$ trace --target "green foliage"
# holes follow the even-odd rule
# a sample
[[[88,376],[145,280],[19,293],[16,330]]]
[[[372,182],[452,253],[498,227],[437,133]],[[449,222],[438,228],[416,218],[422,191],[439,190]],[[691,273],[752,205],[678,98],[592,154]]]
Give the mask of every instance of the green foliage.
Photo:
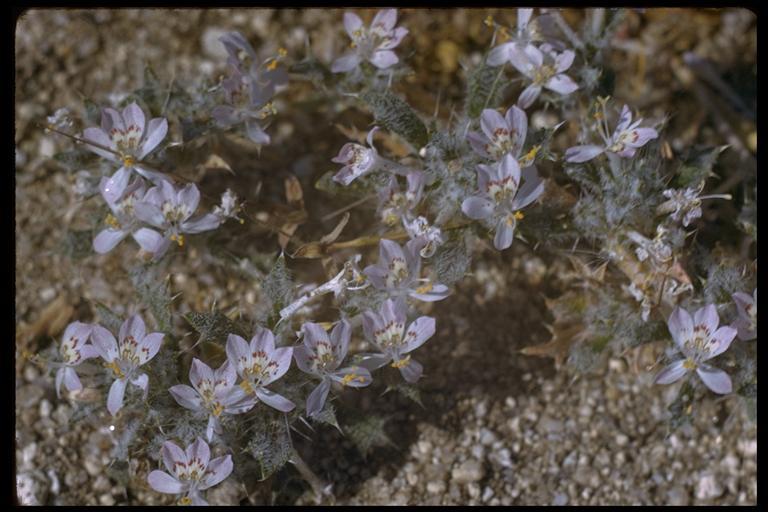
[[[364,92],[361,96],[363,100],[371,109],[377,122],[387,129],[399,135],[418,149],[426,145],[429,139],[428,133],[425,125],[407,103],[387,89]]]
[[[257,415],[253,420],[253,426],[246,449],[260,465],[261,474],[259,480],[264,480],[273,474],[289,461],[293,448],[288,425],[285,419],[281,414],[279,418],[271,414]]]
[[[92,243],[93,232],[89,229],[85,230],[67,230],[64,237],[59,246],[60,251],[67,257],[73,260],[77,261],[93,254]]]
[[[169,333],[172,328],[171,297],[167,278],[159,278],[158,273],[158,268],[152,264],[136,266],[130,272],[130,277],[140,301],[149,308],[157,323],[157,328],[161,331]]]
[[[438,248],[432,258],[432,265],[437,277],[437,281],[446,285],[450,286],[464,277],[471,264],[473,251],[471,249],[471,240],[473,237],[471,229],[466,229],[456,230],[447,242]]]
[[[121,326],[124,320],[113,312],[109,307],[98,301],[93,301],[92,304],[98,315],[99,323],[112,333],[118,333]]]
[[[507,81],[503,79],[504,66],[492,67],[486,64],[484,58],[483,63],[471,71],[467,78],[467,84],[464,109],[467,115],[471,118],[476,118],[481,114],[483,109],[488,108],[494,109],[498,107],[501,99],[501,93]]]
[[[352,423],[345,426],[347,435],[362,454],[366,457],[374,448],[388,445],[395,446],[386,434],[384,428],[389,419],[369,412],[365,415],[358,415],[352,419]]]
[[[708,268],[707,277],[704,281],[703,292],[707,303],[720,304],[731,302],[733,293],[747,290],[746,283],[739,269],[721,264],[723,262],[711,261]]]
[[[388,386],[385,391],[384,394],[391,391],[395,391],[412,401],[419,405],[420,407],[424,408],[424,405],[422,401],[420,391],[418,387],[404,382],[400,382],[396,384]]]
[[[262,283],[262,290],[272,306],[273,313],[277,314],[279,310],[291,303],[294,293],[294,286],[291,274],[285,263],[285,258],[282,253],[277,259],[270,271],[264,279]]]
[[[712,170],[719,156],[729,146],[720,146],[716,147],[696,147],[689,149],[687,153],[683,158],[675,180],[675,185],[680,188],[687,187],[698,189],[702,186],[707,178],[715,175]]]
[[[248,330],[237,322],[231,320],[218,310],[207,313],[188,312],[184,317],[190,324],[201,336],[202,340],[224,345],[229,334],[236,334],[244,338],[248,338]]]
[[[670,429],[675,430],[691,422],[691,418],[693,407],[694,390],[688,379],[681,387],[677,397],[668,408],[670,415],[668,422]]]
[[[92,166],[98,157],[93,153],[82,148],[78,148],[72,150],[61,152],[54,155],[53,159],[69,171],[76,171],[87,168]]]

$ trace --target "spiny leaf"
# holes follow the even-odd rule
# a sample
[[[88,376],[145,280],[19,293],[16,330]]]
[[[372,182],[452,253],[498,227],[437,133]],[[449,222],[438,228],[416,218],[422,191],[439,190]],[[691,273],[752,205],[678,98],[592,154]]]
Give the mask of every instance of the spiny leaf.
[[[494,108],[498,107],[503,83],[502,77],[504,66],[493,67],[489,66],[484,62],[471,72],[467,79],[467,86],[465,104],[465,111],[470,118],[477,118],[485,108]]]
[[[373,448],[388,445],[395,446],[383,430],[388,420],[388,419],[382,416],[371,414],[359,418],[353,423],[345,428],[348,436],[363,455],[366,456]]]
[[[426,145],[429,139],[426,126],[406,102],[388,90],[374,90],[362,94],[362,98],[370,107],[377,122],[389,130],[399,135],[418,149]]]
[[[96,155],[83,149],[76,149],[74,150],[57,153],[53,157],[54,160],[70,171],[78,171],[91,165],[95,159]]]
[[[97,301],[93,301],[93,305],[97,312],[99,319],[99,323],[110,331],[114,333],[118,332],[124,320],[117,315],[108,307],[102,303]]]
[[[188,312],[184,317],[201,336],[205,341],[221,344],[225,343],[226,339],[229,334],[236,334],[242,337],[248,337],[247,330],[237,323],[231,320],[219,311],[215,311],[208,313]]]
[[[292,444],[289,430],[284,418],[277,418],[262,415],[255,419],[256,425],[253,429],[253,434],[247,446],[248,450],[261,467],[261,474],[259,480],[264,480],[273,474],[289,461],[292,453]]]
[[[159,279],[156,271],[152,265],[138,266],[130,271],[131,279],[135,289],[142,303],[148,307],[156,320],[158,329],[164,332],[170,332],[172,325],[171,303],[172,299],[169,290],[167,279]]]

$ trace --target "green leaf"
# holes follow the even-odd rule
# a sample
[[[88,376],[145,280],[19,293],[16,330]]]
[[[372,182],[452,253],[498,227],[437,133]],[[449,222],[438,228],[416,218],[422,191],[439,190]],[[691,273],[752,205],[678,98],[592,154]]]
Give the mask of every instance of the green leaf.
[[[83,101],[85,113],[85,119],[89,125],[100,125],[101,119],[101,109],[98,104],[86,97],[83,97]]]
[[[698,189],[708,177],[713,176],[713,168],[719,156],[729,146],[725,145],[716,147],[697,147],[690,149],[684,158],[681,167],[679,168],[675,182],[678,187],[688,187]]]
[[[73,150],[56,153],[53,157],[55,161],[70,171],[77,171],[88,167],[96,160],[96,155],[89,151],[82,149],[77,149]]]
[[[184,317],[201,336],[206,341],[221,344],[225,344],[228,334],[236,334],[244,338],[248,337],[247,330],[237,323],[231,320],[219,311],[214,311],[209,313],[201,313],[193,312],[187,313]]]
[[[452,236],[448,242],[438,248],[432,259],[433,263],[433,268],[437,276],[437,281],[448,286],[449,286],[462,279],[465,275],[470,267],[472,255],[472,251],[468,249],[466,237],[470,235],[470,230],[463,230],[456,236]]]
[[[467,87],[465,101],[465,111],[470,118],[477,118],[485,108],[498,108],[502,90],[505,82],[502,78],[504,66],[492,67],[487,65],[484,59],[482,64],[470,72],[467,79]]]
[[[338,430],[343,433],[340,427],[335,413],[335,409],[328,399],[326,401],[322,410],[310,418],[314,421],[330,425],[334,427]]]
[[[264,480],[273,474],[289,461],[293,448],[287,423],[282,416],[278,418],[271,415],[261,415],[254,418],[253,432],[246,448],[260,465],[261,473],[259,480]]]
[[[402,382],[395,385],[391,385],[386,388],[384,394],[391,391],[395,391],[399,393],[424,408],[419,388],[413,385]]]
[[[110,331],[114,333],[118,332],[124,320],[113,312],[109,307],[98,301],[93,301],[92,304],[96,310],[99,318],[99,323]]]
[[[382,416],[378,416],[373,414],[368,414],[360,417],[350,425],[345,427],[348,436],[363,455],[367,456],[374,448],[388,445],[395,446],[385,432],[384,429],[388,419]]]
[[[85,230],[67,230],[61,245],[62,252],[68,257],[73,260],[80,260],[92,254],[92,239],[93,233],[89,228]]]
[[[426,127],[417,115],[406,102],[387,89],[369,91],[361,95],[362,99],[371,109],[377,122],[389,130],[399,135],[418,149],[426,145],[429,139]]]
[[[131,280],[138,295],[141,302],[149,308],[153,315],[157,323],[157,328],[164,332],[169,333],[172,328],[171,299],[167,278],[158,278],[156,269],[151,265],[140,266],[135,268],[130,271]]]
[[[285,258],[282,253],[276,260],[274,265],[262,283],[262,290],[272,305],[273,311],[277,312],[284,307],[289,304],[293,296],[293,281],[290,272],[285,264]]]

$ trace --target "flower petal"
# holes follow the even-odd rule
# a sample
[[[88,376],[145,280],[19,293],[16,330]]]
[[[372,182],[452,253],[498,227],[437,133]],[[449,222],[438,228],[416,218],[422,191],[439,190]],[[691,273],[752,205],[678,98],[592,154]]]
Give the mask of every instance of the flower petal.
[[[289,412],[295,408],[295,404],[291,401],[282,396],[263,387],[258,387],[255,391],[257,398],[269,406],[282,412]]]
[[[356,14],[352,12],[345,12],[343,18],[344,27],[348,34],[351,39],[356,39],[355,34],[356,31],[363,27],[363,22],[361,18]]]
[[[134,378],[130,379],[131,384],[138,387],[142,390],[144,394],[145,399],[147,394],[148,388],[148,378],[147,374],[143,373],[138,376]]]
[[[197,488],[204,490],[216,485],[226,479],[233,472],[233,464],[231,455],[227,455],[211,460],[206,469],[206,474],[201,481],[201,485]]]
[[[213,385],[215,379],[213,370],[206,364],[197,358],[193,358],[189,373],[189,379],[195,390],[200,391],[204,382],[208,382],[209,385]]]
[[[696,372],[707,387],[714,392],[720,394],[728,394],[732,392],[732,382],[728,374],[722,370],[705,364],[700,364],[697,369]]]
[[[115,145],[111,140],[106,132],[100,128],[94,127],[84,129],[82,138],[87,141],[90,141],[106,148],[115,149]],[[86,144],[85,148],[102,157],[110,161],[117,162],[119,158],[115,154],[91,145]]]
[[[137,131],[133,136],[140,140],[145,130],[145,125],[146,121],[144,113],[135,101],[134,101],[123,109],[122,116],[125,124],[126,132]]]
[[[122,167],[117,171],[108,179],[107,179],[101,192],[107,202],[116,202],[121,199],[128,185],[132,172],[130,168]]]
[[[189,220],[182,223],[180,226],[182,232],[190,234],[194,234],[218,228],[222,222],[222,218],[211,213],[208,213]]]
[[[275,351],[275,341],[274,334],[269,330],[260,326],[256,326],[255,333],[250,342],[250,350],[253,352],[263,351],[270,355]]]
[[[395,26],[397,18],[397,9],[393,8],[379,10],[371,22],[371,29],[378,28],[386,32],[391,31]]]
[[[526,138],[528,121],[525,111],[514,105],[507,111],[505,118],[510,129],[513,135],[513,154],[518,155],[521,151]]]
[[[331,375],[331,379],[341,383],[345,386],[354,388],[365,387],[371,384],[372,380],[370,372],[367,368],[360,366],[351,366],[336,371]]]
[[[715,331],[719,324],[719,316],[716,307],[712,304],[708,304],[696,311],[693,316],[693,322],[694,326],[701,326],[705,327],[707,334],[711,336]]]
[[[250,368],[252,364],[252,354],[248,343],[241,337],[235,334],[229,334],[227,339],[226,350],[228,360],[234,365],[238,374],[242,377],[246,368]]]
[[[571,50],[566,50],[561,53],[555,58],[555,69],[557,73],[561,73],[567,70],[572,64],[575,57],[575,52]]]
[[[423,373],[423,366],[417,361],[411,358],[406,365],[399,368],[401,374],[406,381],[410,383],[414,383],[419,380]]]
[[[730,346],[738,331],[734,328],[729,326],[723,326],[718,329],[711,335],[711,339],[714,344],[710,350],[709,355],[704,359],[707,360],[715,357],[726,351]]]
[[[158,146],[166,136],[168,129],[168,124],[166,118],[154,118],[149,121],[146,132],[146,137],[141,145],[139,156],[139,160],[142,160]]]
[[[138,344],[145,336],[146,332],[146,327],[144,322],[138,314],[134,314],[127,318],[122,324],[119,330],[119,339],[122,341],[126,340],[128,337],[132,337]]]
[[[578,89],[576,82],[567,75],[563,74],[558,74],[549,79],[544,85],[545,87],[562,95],[570,94]]]
[[[195,460],[199,461],[200,464],[203,468],[207,467],[210,460],[210,449],[207,443],[202,438],[198,437],[193,443],[187,447],[186,452],[185,451],[187,460],[190,464]]]
[[[160,233],[148,228],[141,228],[131,235],[143,250],[153,254],[157,257],[161,256],[166,251],[170,244],[169,240],[163,237]]]
[[[348,351],[352,330],[350,324],[346,319],[342,319],[332,330],[330,334],[330,339],[333,349],[336,361],[339,365],[344,359]]]
[[[147,481],[151,488],[157,492],[169,494],[179,494],[183,492],[187,489],[187,485],[183,484],[178,480],[167,473],[159,470],[154,470],[149,475]]]
[[[488,55],[486,62],[489,66],[495,67],[504,64],[510,60],[510,56],[514,46],[514,42],[507,42],[493,48]]]
[[[421,316],[411,323],[406,332],[403,340],[405,345],[400,352],[407,353],[414,350],[419,347],[431,337],[435,334],[435,319],[431,317]]]
[[[177,463],[184,465],[186,465],[187,461],[186,453],[181,448],[171,441],[165,441],[161,450],[162,459],[165,466],[168,470],[170,474],[175,476],[177,475],[176,470]]]
[[[122,408],[125,390],[127,383],[127,379],[117,379],[112,384],[109,391],[107,401],[107,409],[113,417]]]
[[[476,220],[486,219],[493,214],[495,206],[491,200],[481,197],[473,196],[465,199],[462,203],[462,212],[469,217]]]
[[[493,109],[484,109],[481,114],[480,119],[480,127],[487,138],[492,141],[495,139],[497,130],[501,129],[505,130],[509,130],[506,119],[497,111]]]
[[[270,143],[270,137],[256,121],[250,120],[246,122],[246,131],[248,136],[254,143],[258,144],[265,145]]]
[[[438,283],[431,286],[428,292],[420,293],[414,290],[409,291],[409,296],[418,300],[426,302],[433,302],[445,299],[450,295],[450,291],[448,287]]]
[[[128,236],[130,232],[126,230],[118,230],[109,228],[101,231],[98,234],[94,239],[92,244],[95,251],[100,254],[105,254],[109,252],[120,242]]]
[[[277,365],[271,372],[269,377],[263,381],[263,385],[268,385],[282,377],[289,370],[291,361],[293,357],[293,347],[283,347],[274,350],[271,355],[271,358]]]
[[[673,339],[678,347],[682,349],[686,341],[692,338],[693,334],[693,321],[689,313],[684,309],[678,306],[677,306],[671,314],[668,320],[668,328]]]
[[[309,395],[306,402],[306,412],[307,416],[311,417],[319,413],[322,409],[326,401],[331,385],[330,379],[324,378],[321,382]]]
[[[509,222],[509,216],[505,216],[500,219],[497,224],[494,240],[494,247],[498,250],[504,250],[510,247],[513,240],[515,223]]]
[[[341,73],[350,71],[355,68],[359,65],[361,61],[361,57],[355,52],[350,53],[346,54],[333,61],[331,68],[331,73]]]
[[[591,160],[604,152],[604,148],[596,145],[582,145],[580,146],[575,146],[567,149],[565,155],[566,161],[572,163],[582,163]]]
[[[103,359],[108,362],[112,362],[118,355],[118,349],[117,342],[112,334],[105,328],[99,325],[94,325],[91,337],[94,347]]]
[[[175,385],[169,388],[169,393],[173,396],[177,403],[183,407],[194,411],[198,411],[203,409],[201,400],[197,392],[190,386],[179,384],[180,385]]]
[[[685,360],[681,358],[681,360],[676,361],[665,368],[654,378],[654,383],[659,384],[670,384],[682,378],[688,371],[684,366]]]
[[[82,389],[82,384],[75,370],[69,367],[65,367],[63,375],[63,381],[68,391],[73,391]]]
[[[523,90],[518,99],[517,104],[523,109],[527,108],[533,104],[540,94],[542,89],[540,85],[531,84]]]
[[[313,352],[305,346],[301,345],[302,346],[294,347],[293,356],[296,361],[297,365],[302,372],[309,373],[313,373],[311,363],[311,357],[313,356]]]
[[[398,62],[399,60],[397,56],[393,51],[389,50],[381,50],[373,53],[373,54],[369,60],[373,65],[380,69],[385,69],[390,67]]]

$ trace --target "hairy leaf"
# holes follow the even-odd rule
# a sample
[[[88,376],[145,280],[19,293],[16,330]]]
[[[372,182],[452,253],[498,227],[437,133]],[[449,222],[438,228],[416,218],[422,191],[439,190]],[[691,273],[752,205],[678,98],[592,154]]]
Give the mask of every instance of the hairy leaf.
[[[376,122],[402,137],[418,149],[426,145],[428,141],[428,135],[427,128],[417,115],[406,102],[388,90],[376,90],[363,93],[362,98],[369,106],[373,112]]]

